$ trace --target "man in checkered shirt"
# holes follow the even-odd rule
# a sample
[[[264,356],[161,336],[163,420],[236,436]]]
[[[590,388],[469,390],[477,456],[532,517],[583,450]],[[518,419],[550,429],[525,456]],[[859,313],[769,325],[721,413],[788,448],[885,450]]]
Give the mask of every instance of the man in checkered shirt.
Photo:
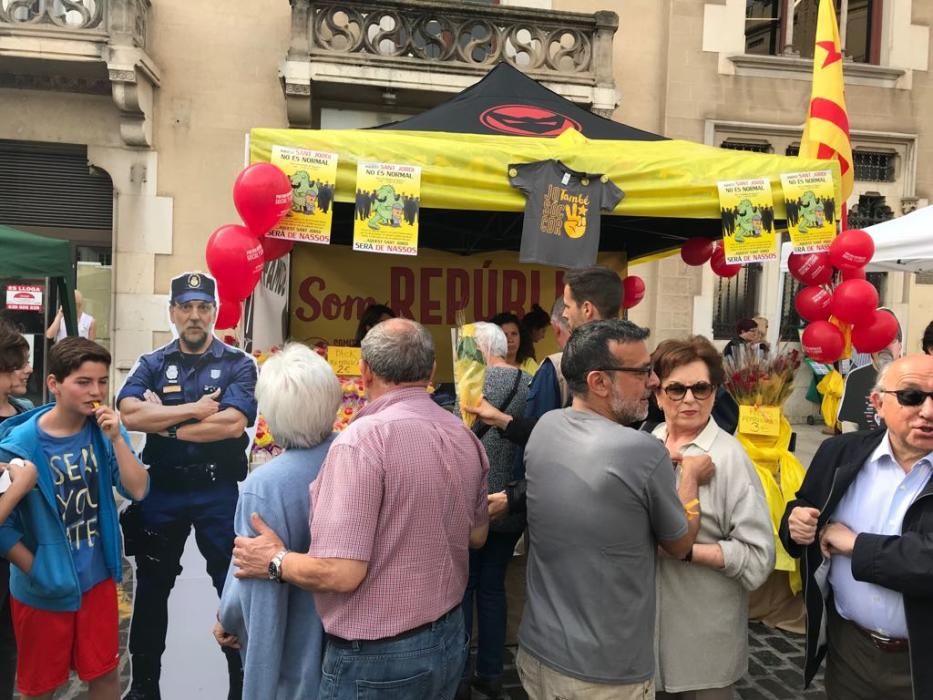
[[[234,558],[240,577],[269,578],[311,590],[326,633],[326,646],[319,699],[323,700],[356,699],[359,693],[416,700],[453,698],[467,657],[467,640],[460,606],[468,576],[468,549],[483,546],[488,530],[487,485],[488,463],[482,445],[458,418],[436,405],[426,391],[435,367],[432,337],[417,323],[404,319],[390,319],[374,327],[362,342],[361,376],[370,401],[333,444],[311,491],[311,547],[307,554],[287,552],[279,537],[255,516],[256,538],[237,537]]]

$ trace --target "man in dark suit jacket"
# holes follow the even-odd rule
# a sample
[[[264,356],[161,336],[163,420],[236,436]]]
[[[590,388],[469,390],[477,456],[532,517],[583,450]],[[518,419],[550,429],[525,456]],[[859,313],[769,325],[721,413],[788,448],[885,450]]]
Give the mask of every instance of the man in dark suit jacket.
[[[871,398],[887,429],[841,435],[823,443],[813,459],[796,499],[788,504],[780,529],[781,540],[791,555],[803,558],[804,589],[807,612],[807,655],[804,674],[808,685],[826,654],[826,689],[829,700],[868,698],[923,700],[933,697],[933,459],[933,356],[916,354],[904,357],[888,365],[881,373]]]

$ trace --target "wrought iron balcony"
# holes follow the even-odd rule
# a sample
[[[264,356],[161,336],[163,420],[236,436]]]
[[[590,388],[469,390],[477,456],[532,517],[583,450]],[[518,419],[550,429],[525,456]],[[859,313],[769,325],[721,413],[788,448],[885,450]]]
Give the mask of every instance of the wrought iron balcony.
[[[310,97],[310,83],[325,84],[342,82],[385,89],[421,89],[450,92],[461,90],[497,63],[505,60],[533,77],[543,81],[566,96],[606,114],[617,106],[612,68],[612,42],[619,23],[615,12],[602,11],[592,14],[430,0],[292,0],[292,34],[285,70],[286,95]]]
[[[150,0],[0,0],[0,86],[96,93],[110,92],[121,112],[121,133],[127,145],[151,146],[151,126],[146,112],[151,108],[152,89],[159,84],[158,70],[146,51]]]

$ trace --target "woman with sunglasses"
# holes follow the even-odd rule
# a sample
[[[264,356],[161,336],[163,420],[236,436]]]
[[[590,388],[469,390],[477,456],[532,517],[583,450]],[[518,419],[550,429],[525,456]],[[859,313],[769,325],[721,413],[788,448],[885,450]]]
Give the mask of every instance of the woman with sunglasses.
[[[738,441],[716,424],[711,415],[717,389],[725,379],[721,358],[714,346],[706,339],[698,336],[685,340],[663,340],[651,358],[660,383],[655,395],[666,420],[652,432],[668,449],[679,475],[682,457],[709,454],[716,467],[714,478],[699,488],[699,508],[687,509],[688,517],[700,517],[700,527],[695,544],[685,560],[659,557],[657,578],[658,652],[656,679],[658,698],[682,700],[732,700],[735,684],[747,671],[748,592],[764,583],[774,566],[774,537],[763,490],[753,466]]]

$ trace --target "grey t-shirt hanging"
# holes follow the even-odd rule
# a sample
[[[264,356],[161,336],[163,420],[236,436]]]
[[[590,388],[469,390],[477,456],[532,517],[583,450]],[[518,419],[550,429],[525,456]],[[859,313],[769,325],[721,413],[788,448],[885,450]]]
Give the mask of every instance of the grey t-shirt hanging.
[[[601,210],[612,211],[625,195],[606,175],[585,173],[572,170],[556,159],[508,166],[510,183],[527,197],[520,252],[520,263],[540,263],[563,267],[583,267],[595,264],[599,247]]]

